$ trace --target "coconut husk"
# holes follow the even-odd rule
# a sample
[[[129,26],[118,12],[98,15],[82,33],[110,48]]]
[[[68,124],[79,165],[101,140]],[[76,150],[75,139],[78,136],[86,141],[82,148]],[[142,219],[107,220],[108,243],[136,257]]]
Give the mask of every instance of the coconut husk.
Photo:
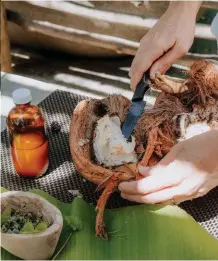
[[[73,160],[76,167],[79,172],[88,180],[96,184],[100,184],[108,178],[112,176],[115,176],[124,181],[134,177],[134,176],[131,170],[128,171],[125,166],[123,166],[111,169],[98,165],[95,159],[92,147],[92,143],[94,131],[97,121],[106,114],[109,114],[109,116],[117,115],[123,123],[126,114],[130,105],[130,101],[124,97],[120,95],[113,95],[101,100],[94,99],[90,100],[85,100],[79,103],[73,113],[72,118],[70,129],[70,147]]]
[[[218,128],[218,94],[218,70],[215,62],[201,60],[195,62],[190,69],[187,79],[183,81],[171,79],[167,76],[157,75],[155,79],[151,84],[151,87],[160,91],[160,93],[152,109],[146,109],[140,119],[137,123],[133,134],[136,140],[136,151],[138,155],[138,163],[144,166],[154,166],[165,156],[178,141],[179,115],[187,115],[189,117],[191,113],[199,114],[198,120],[206,120],[202,117],[204,110],[210,110],[207,114],[208,122],[212,128]],[[104,228],[103,215],[104,209],[108,198],[116,189],[121,181],[135,180],[140,178],[137,168],[137,164],[127,164],[118,167],[106,168],[98,164],[95,158],[92,143],[95,127],[98,120],[105,115],[113,116],[116,115],[120,118],[121,125],[124,121],[130,105],[130,101],[121,95],[111,95],[104,99],[100,100],[91,99],[80,102],[73,113],[70,130],[70,147],[73,161],[78,171],[88,180],[98,185],[98,189],[105,189],[98,201],[97,208],[98,212],[96,220],[96,235],[104,239],[108,239]],[[210,122],[213,118],[213,123]]]
[[[126,114],[130,105],[130,101],[121,95],[113,95],[101,100],[94,99],[90,100],[85,100],[79,103],[73,113],[70,128],[70,148],[72,156],[76,169],[88,180],[99,185],[97,190],[105,188],[105,190],[99,200],[97,205],[98,213],[96,219],[96,235],[100,236],[103,239],[107,239],[107,234],[104,229],[103,213],[107,200],[111,193],[117,188],[120,181],[126,181],[135,178],[136,173],[133,170],[132,164],[129,164],[109,169],[97,164],[93,150],[93,139],[94,131],[97,121],[106,114],[110,116],[117,115],[123,123]]]
[[[200,60],[193,63],[193,64],[188,72],[188,77],[185,81],[173,79],[166,76],[161,75],[157,75],[155,80],[153,81],[151,86],[153,88],[166,93],[171,93],[178,97],[181,102],[188,108],[191,109],[193,104],[198,104],[205,107],[210,100],[218,100],[218,62],[213,60]]]

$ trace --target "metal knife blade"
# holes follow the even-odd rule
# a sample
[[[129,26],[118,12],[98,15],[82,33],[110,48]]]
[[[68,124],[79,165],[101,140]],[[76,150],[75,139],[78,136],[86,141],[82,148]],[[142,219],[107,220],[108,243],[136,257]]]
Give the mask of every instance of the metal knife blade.
[[[138,84],[132,98],[132,102],[130,107],[126,118],[123,124],[122,129],[122,133],[127,140],[129,140],[137,122],[141,116],[144,110],[146,103],[143,99],[145,94],[149,89],[149,80],[150,70],[146,72],[145,72],[142,78]]]

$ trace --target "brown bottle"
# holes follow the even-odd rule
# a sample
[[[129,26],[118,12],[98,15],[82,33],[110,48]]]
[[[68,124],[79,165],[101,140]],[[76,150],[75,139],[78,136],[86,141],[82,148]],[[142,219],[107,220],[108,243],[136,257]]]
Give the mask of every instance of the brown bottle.
[[[46,136],[44,123],[45,123],[44,117],[38,107],[30,104],[32,99],[31,92],[27,89],[21,88],[16,90],[12,94],[13,100],[16,106],[10,110],[8,117],[7,123],[10,141],[10,145],[13,162],[15,168],[18,174],[23,177],[32,178],[38,177],[42,175],[47,171],[49,163],[48,152],[48,141]]]

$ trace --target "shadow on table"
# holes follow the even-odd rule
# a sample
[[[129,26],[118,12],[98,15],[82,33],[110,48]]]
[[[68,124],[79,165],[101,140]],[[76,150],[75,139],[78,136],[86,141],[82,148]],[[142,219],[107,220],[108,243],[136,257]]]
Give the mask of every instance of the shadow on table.
[[[42,80],[51,83],[60,84],[66,86],[70,89],[72,88],[85,93],[89,96],[89,94],[95,94],[98,96],[106,96],[116,91],[122,93],[126,91],[130,92],[130,79],[128,74],[133,58],[132,56],[128,56],[112,58],[88,58],[72,56],[57,52],[46,52],[42,50],[37,52],[32,49],[22,48],[16,47],[14,51],[18,56],[13,56],[14,68],[15,73],[29,77]],[[185,76],[186,68],[176,67],[172,67],[168,73],[172,76],[180,78],[184,78]],[[25,60],[25,55],[28,55],[29,59]],[[27,65],[29,60],[29,65]]]

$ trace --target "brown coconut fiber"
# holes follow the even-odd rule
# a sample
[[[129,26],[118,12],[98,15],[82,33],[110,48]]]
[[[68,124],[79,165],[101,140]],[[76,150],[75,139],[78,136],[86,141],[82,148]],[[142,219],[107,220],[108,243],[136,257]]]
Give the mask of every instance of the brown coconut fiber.
[[[95,127],[98,120],[106,114],[110,116],[117,115],[123,124],[131,102],[126,98],[120,95],[112,95],[102,100],[92,99],[80,102],[73,113],[70,130],[70,147],[73,161],[78,171],[88,180],[98,185],[98,189],[104,189],[102,194],[97,202],[96,235],[107,240],[107,234],[104,227],[103,215],[105,206],[109,197],[117,188],[121,181],[135,180],[141,177],[137,170],[137,164],[145,166],[153,166],[159,162],[171,149],[176,144],[181,133],[178,122],[179,116],[185,114],[190,115],[194,112],[199,115],[197,119],[207,121],[210,125],[212,129],[218,129],[218,66],[215,61],[203,60],[199,60],[192,65],[188,73],[186,80],[175,80],[163,75],[157,75],[155,79],[151,84],[151,88],[161,91],[160,92],[152,109],[146,109],[137,123],[133,135],[136,140],[136,145],[135,150],[138,156],[138,163],[127,164],[117,167],[106,168],[98,164],[95,158],[92,144]]]

